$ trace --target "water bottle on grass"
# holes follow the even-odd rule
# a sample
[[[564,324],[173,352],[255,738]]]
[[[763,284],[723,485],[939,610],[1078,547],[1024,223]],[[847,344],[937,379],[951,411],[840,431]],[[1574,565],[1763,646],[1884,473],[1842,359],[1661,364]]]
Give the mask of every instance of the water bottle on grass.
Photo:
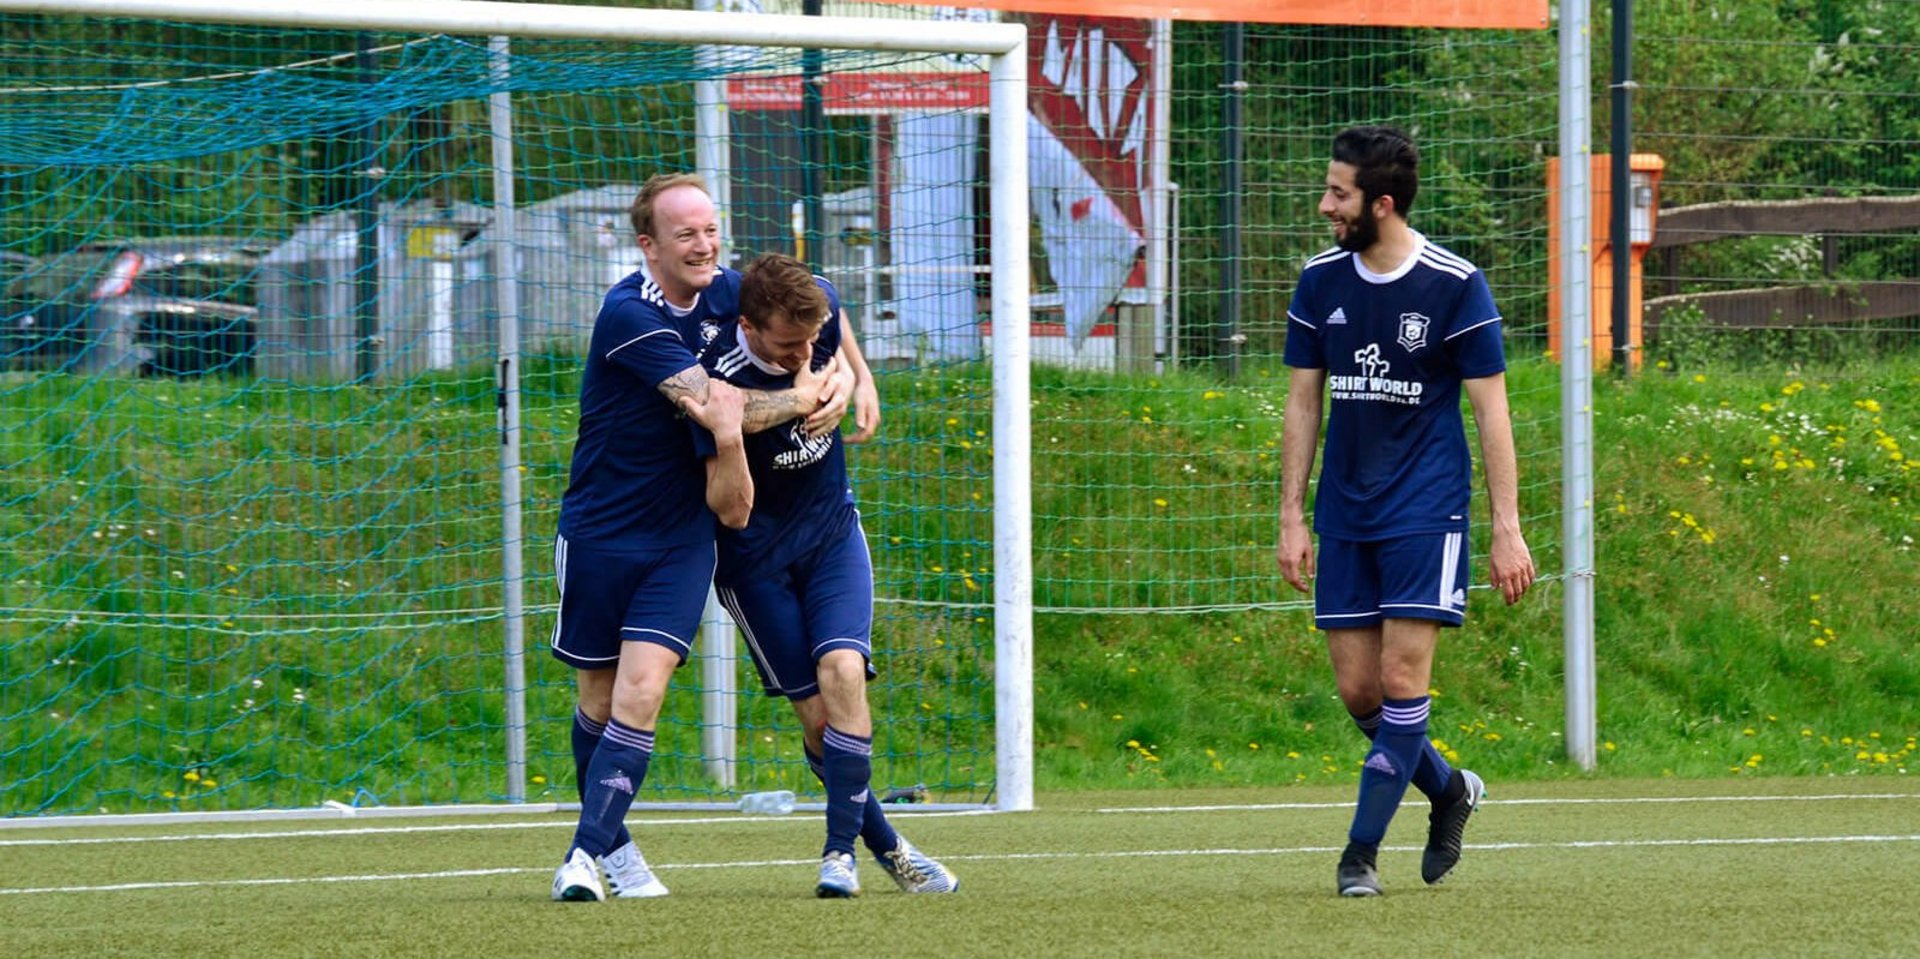
[[[784,815],[794,811],[796,798],[795,793],[789,790],[775,790],[749,793],[741,796],[736,805],[740,812],[750,814],[773,815]]]

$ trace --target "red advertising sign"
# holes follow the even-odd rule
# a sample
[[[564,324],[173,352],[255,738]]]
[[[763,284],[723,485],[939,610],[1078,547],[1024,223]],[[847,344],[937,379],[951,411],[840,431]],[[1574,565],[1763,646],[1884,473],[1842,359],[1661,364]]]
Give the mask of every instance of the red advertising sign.
[[[906,110],[924,110],[987,109],[989,100],[988,78],[984,72],[945,73],[835,72],[823,74],[822,104],[827,113],[887,113]],[[791,74],[779,76],[731,76],[726,81],[726,101],[733,109],[781,111],[801,109],[801,76]]]
[[[956,6],[1097,17],[1397,27],[1544,29],[1550,26],[1548,0],[1423,0],[1417,3],[1404,0],[1174,0],[1165,4],[1137,0],[961,0]],[[917,0],[882,0],[882,2],[912,3]]]

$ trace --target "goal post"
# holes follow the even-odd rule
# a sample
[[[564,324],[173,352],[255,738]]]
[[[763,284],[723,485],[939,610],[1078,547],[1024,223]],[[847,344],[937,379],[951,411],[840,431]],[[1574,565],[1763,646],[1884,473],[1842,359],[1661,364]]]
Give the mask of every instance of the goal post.
[[[991,422],[991,603],[972,606],[966,614],[970,623],[991,611],[990,722],[992,769],[972,772],[977,787],[970,805],[1017,811],[1033,807],[1033,645],[1028,349],[1030,307],[1027,166],[1027,30],[1018,24],[949,21],[936,30],[898,19],[830,18],[711,12],[437,0],[343,0],[319,4],[306,0],[249,0],[243,3],[203,0],[0,0],[0,15],[36,14],[68,21],[96,18],[187,24],[220,24],[238,27],[477,38],[481,69],[471,76],[463,64],[428,63],[436,82],[467,84],[460,88],[479,108],[468,121],[456,117],[450,124],[468,123],[465,133],[475,146],[444,145],[448,152],[466,148],[491,186],[473,191],[476,200],[485,192],[498,209],[492,221],[492,250],[468,260],[439,256],[434,244],[464,242],[480,225],[460,223],[412,228],[400,242],[407,255],[436,260],[425,299],[432,314],[421,340],[430,354],[456,356],[450,342],[469,288],[489,287],[497,355],[477,368],[493,371],[473,389],[489,393],[488,408],[498,402],[495,475],[487,479],[497,491],[500,515],[492,519],[498,549],[470,541],[451,544],[453,552],[496,553],[490,571],[480,558],[460,567],[471,579],[437,597],[435,586],[408,593],[411,566],[350,573],[330,556],[304,572],[310,579],[335,581],[350,600],[338,603],[345,621],[375,624],[367,627],[330,624],[325,613],[305,613],[286,619],[270,598],[228,603],[224,595],[187,596],[184,591],[167,592],[165,601],[150,609],[145,602],[170,585],[124,587],[87,607],[72,599],[90,588],[77,580],[44,593],[18,592],[0,600],[0,606],[34,614],[11,635],[0,631],[0,653],[25,661],[48,646],[68,649],[60,630],[90,630],[83,657],[68,655],[67,666],[99,660],[121,663],[117,638],[145,629],[182,636],[209,662],[218,663],[238,655],[271,661],[273,670],[303,674],[260,649],[273,642],[275,626],[259,626],[264,621],[292,622],[284,638],[312,642],[317,650],[329,635],[348,633],[397,652],[409,647],[429,674],[472,684],[478,698],[492,698],[492,704],[468,704],[447,717],[413,718],[421,735],[444,736],[464,729],[499,740],[495,755],[485,766],[487,782],[475,787],[470,771],[466,787],[400,789],[401,802],[385,805],[443,812],[449,805],[483,809],[501,798],[537,809],[536,798],[564,803],[572,799],[571,783],[547,782],[543,795],[529,790],[528,723],[561,723],[554,711],[558,693],[541,710],[531,703],[525,673],[531,664],[525,636],[542,636],[552,603],[545,602],[550,586],[522,560],[527,543],[544,550],[550,516],[530,523],[522,515],[525,498],[521,485],[530,465],[521,448],[530,429],[551,437],[559,428],[557,411],[571,412],[571,397],[530,413],[523,403],[530,385],[543,390],[562,377],[550,366],[529,370],[533,359],[522,352],[536,333],[518,324],[518,307],[540,291],[526,289],[518,275],[527,252],[514,246],[531,208],[514,211],[516,170],[515,91],[536,87],[546,79],[524,78],[515,71],[515,41],[593,41],[605,44],[717,45],[792,50],[807,48],[906,55],[951,54],[985,59],[988,151],[984,176],[989,207],[982,218],[990,224]],[[73,784],[36,786],[35,799],[23,806],[10,799],[0,803],[0,824],[46,822],[48,814],[92,812],[192,815],[196,809],[222,818],[256,813],[278,819],[301,814],[334,815],[342,805],[338,790],[356,788],[351,776],[326,779],[327,803],[292,802],[286,797],[303,795],[305,787],[262,791],[259,801],[242,792],[225,801],[209,785],[195,794],[202,804],[184,803],[185,796],[118,786],[100,791],[76,778]],[[198,741],[184,749],[194,758],[149,754],[143,741],[133,754],[109,756],[97,768],[152,765],[177,772],[184,767],[190,783],[210,783],[213,765],[255,746],[221,744],[223,734],[240,726],[256,707],[255,698],[247,698],[236,719],[214,717],[193,728]],[[0,778],[25,783],[43,774],[22,775],[27,765],[64,762],[97,749],[70,730],[18,731],[13,739],[0,741]],[[467,627],[493,625],[502,651],[461,664],[435,663],[428,649],[436,625],[450,622]],[[307,208],[342,217],[348,241],[358,235],[363,252],[377,229],[384,238],[387,225],[373,221],[373,210],[337,204]],[[375,338],[386,335],[387,292],[348,306]],[[218,593],[241,595],[240,584],[253,573],[292,583],[299,572],[274,569],[241,569],[232,563]],[[372,537],[387,519],[375,505],[360,529],[338,529],[329,539]],[[8,548],[60,551],[60,542],[32,542],[33,533],[2,529]],[[473,584],[494,584],[489,608],[461,608],[455,594],[467,597]],[[364,371],[354,385],[366,388],[356,397],[338,397],[345,402],[383,403],[372,389],[381,381]],[[656,803],[667,806],[711,805],[721,797],[689,789],[681,795],[692,801]],[[458,392],[463,387],[433,371],[453,368],[436,360],[429,363],[425,379]],[[273,458],[276,439],[248,437],[234,442],[257,447],[265,461]],[[105,728],[127,737],[141,729],[138,717],[107,722]],[[332,718],[314,736],[364,736]],[[416,775],[409,783],[432,779],[457,783],[464,773],[457,769]],[[391,475],[352,493],[354,502],[373,501]],[[396,452],[387,474],[431,468],[401,461],[408,453]],[[272,498],[273,492],[249,489],[228,491],[235,499]],[[402,729],[377,738],[394,741],[384,758],[406,747]],[[195,670],[170,655],[150,657],[171,670]],[[389,702],[391,690],[364,689],[365,702]],[[103,516],[55,525],[105,524],[112,504],[102,503]],[[700,770],[698,756],[687,762],[662,762],[663,769]],[[37,700],[26,706],[59,722],[67,719]],[[86,706],[106,715],[109,707],[94,705],[123,695],[122,686]],[[300,609],[327,607],[325,598],[301,596]],[[440,201],[440,212],[457,220],[461,203]],[[382,579],[382,593],[355,581],[363,576]],[[368,610],[390,596],[404,609]],[[339,390],[314,388],[326,405],[333,403]],[[286,502],[311,508],[335,508],[288,496]],[[671,127],[671,122],[644,115],[634,122]],[[352,174],[373,177],[393,175],[370,167]],[[441,427],[424,420],[407,424],[430,432]],[[246,689],[238,682],[220,695],[242,696]],[[291,686],[291,701],[305,703],[306,692]],[[326,655],[351,660],[352,651],[328,649]],[[548,762],[548,769],[572,775],[564,763]],[[699,682],[700,668],[689,668],[681,676]],[[408,704],[380,707],[411,716]],[[212,487],[201,492],[217,503],[222,491]],[[203,520],[223,519],[216,504]],[[178,575],[154,565],[152,576]],[[272,524],[287,521],[276,505]],[[273,79],[271,69],[259,72],[263,84]],[[291,151],[266,161],[287,163]],[[488,672],[476,681],[461,672]],[[409,116],[407,123],[441,122]],[[386,560],[377,544],[370,555]],[[688,151],[682,167],[692,165],[692,151]],[[14,703],[33,691],[24,686]],[[112,709],[134,709],[131,704],[115,704]],[[262,134],[255,143],[268,143],[272,137]],[[126,86],[143,85],[136,76]],[[381,635],[388,625],[395,636]],[[279,781],[277,770],[266,781]],[[449,321],[441,312],[458,314]]]

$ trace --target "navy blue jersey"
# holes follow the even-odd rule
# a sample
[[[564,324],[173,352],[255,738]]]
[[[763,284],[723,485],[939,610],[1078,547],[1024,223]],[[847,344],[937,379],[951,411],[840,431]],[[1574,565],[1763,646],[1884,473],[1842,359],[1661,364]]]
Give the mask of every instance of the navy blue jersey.
[[[754,485],[754,503],[748,525],[742,530],[719,529],[719,558],[715,578],[720,585],[733,584],[760,571],[782,568],[834,537],[844,536],[849,525],[857,522],[848,477],[844,445],[838,428],[823,437],[808,438],[803,429],[803,417],[745,437],[745,451]],[[736,321],[723,324],[700,358],[712,376],[744,389],[777,390],[792,386],[793,375],[752,355]],[[841,342],[840,301],[831,282],[816,276],[829,301],[829,316],[814,345],[813,368],[819,369],[837,353]]]
[[[1471,263],[1415,233],[1416,251],[1390,275],[1372,274],[1356,255],[1335,248],[1312,258],[1304,268],[1290,304],[1284,360],[1291,367],[1326,370],[1330,402],[1321,475],[1313,509],[1316,533],[1363,542],[1411,534],[1466,530],[1472,467],[1460,407],[1462,381],[1504,371],[1500,318],[1483,275]]]
[[[569,541],[616,549],[655,549],[711,540],[715,521],[706,504],[704,458],[715,453],[714,439],[659,392],[659,384],[698,363],[698,354],[722,322],[737,315],[739,273],[717,267],[715,279],[687,312],[670,306],[657,285],[638,271],[612,287],[594,324],[581,389],[578,432],[559,521],[559,533]]]

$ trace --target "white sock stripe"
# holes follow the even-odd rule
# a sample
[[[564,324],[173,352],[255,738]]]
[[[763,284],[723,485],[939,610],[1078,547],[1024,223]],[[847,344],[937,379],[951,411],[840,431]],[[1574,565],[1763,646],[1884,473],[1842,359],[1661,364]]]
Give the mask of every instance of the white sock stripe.
[[[603,734],[605,740],[619,745],[651,752],[654,746],[655,734],[650,731],[645,731],[626,726],[615,720],[608,723]]]
[[[592,719],[585,714],[580,708],[576,707],[575,716],[575,722],[584,730],[595,736],[603,736],[606,730],[606,724]]]
[[[1414,706],[1404,706],[1382,705],[1382,724],[1406,726],[1425,724],[1429,719],[1431,704],[1430,699],[1422,697]]]
[[[871,739],[858,737],[840,731],[828,725],[823,732],[823,743],[846,752],[870,756],[872,751],[872,744]]]

